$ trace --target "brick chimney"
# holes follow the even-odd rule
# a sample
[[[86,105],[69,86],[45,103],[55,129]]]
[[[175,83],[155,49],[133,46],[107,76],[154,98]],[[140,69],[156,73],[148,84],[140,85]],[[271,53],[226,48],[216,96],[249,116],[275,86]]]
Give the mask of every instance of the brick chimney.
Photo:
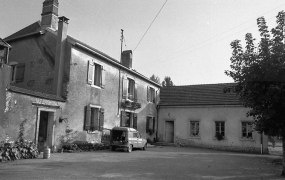
[[[122,52],[121,64],[126,67],[131,69],[132,67],[132,52],[131,50],[127,50]]]
[[[59,22],[58,22],[57,41],[56,47],[55,64],[54,71],[53,90],[54,94],[61,98],[62,95],[62,87],[64,72],[64,67],[67,39],[67,35],[68,21],[69,19],[63,16],[58,18]]]
[[[41,22],[41,28],[44,29],[47,27],[51,28],[55,30],[57,30],[58,26],[58,4],[59,6],[58,0],[45,0],[43,3],[43,7],[41,17],[42,15]]]

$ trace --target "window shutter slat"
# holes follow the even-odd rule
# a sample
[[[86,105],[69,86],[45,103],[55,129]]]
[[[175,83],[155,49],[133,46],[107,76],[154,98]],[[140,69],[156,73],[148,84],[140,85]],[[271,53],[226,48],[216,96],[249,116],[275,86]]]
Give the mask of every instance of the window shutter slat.
[[[89,104],[88,106],[86,106],[85,110],[86,108],[85,113],[86,111],[85,119],[85,123],[84,130],[90,130],[91,115],[91,108]]]
[[[103,88],[104,90],[105,86],[105,70],[103,66],[101,66],[101,88]]]
[[[88,61],[88,73],[87,77],[88,75],[87,79],[87,83],[91,85],[92,85],[93,82],[94,72],[95,67],[93,62],[92,61]]]
[[[122,86],[123,92],[123,99],[126,99],[128,94],[128,79],[124,78],[123,79],[123,88]]]
[[[136,113],[134,113],[133,116],[133,128],[136,129],[137,129],[137,120],[138,116],[137,118],[138,114]]]
[[[16,67],[16,74],[15,81],[18,82],[23,82],[24,80],[25,67],[25,63],[18,63]]]
[[[104,128],[104,109],[102,108],[100,109],[99,122],[99,130],[101,130],[101,132]]]

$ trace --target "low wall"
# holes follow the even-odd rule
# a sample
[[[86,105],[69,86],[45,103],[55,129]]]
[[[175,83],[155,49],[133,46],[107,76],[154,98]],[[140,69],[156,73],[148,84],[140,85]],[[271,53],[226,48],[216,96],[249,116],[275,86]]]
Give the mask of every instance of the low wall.
[[[240,152],[248,153],[259,154],[261,153],[261,149],[260,148],[252,147],[247,147],[229,146],[222,146],[210,145],[197,143],[193,141],[185,139],[179,138],[180,137],[175,137],[175,144],[176,146],[187,147],[196,147],[212,149],[227,151]],[[269,152],[268,148],[262,153],[265,154],[269,154]]]

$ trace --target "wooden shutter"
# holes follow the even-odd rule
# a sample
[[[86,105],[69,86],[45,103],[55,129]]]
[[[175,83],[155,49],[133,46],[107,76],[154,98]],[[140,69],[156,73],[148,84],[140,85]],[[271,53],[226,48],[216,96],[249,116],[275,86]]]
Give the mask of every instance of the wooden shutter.
[[[25,63],[18,63],[16,66],[16,72],[15,81],[18,82],[23,82],[24,80],[25,65]]]
[[[159,88],[156,92],[156,101],[155,99],[156,105],[159,104],[160,100],[160,90]]]
[[[88,70],[87,83],[91,85],[93,84],[94,73],[95,67],[94,63],[92,61],[88,61]]]
[[[90,130],[91,115],[91,109],[90,105],[89,105],[85,107],[85,117],[84,130],[88,130],[86,131]]]
[[[134,113],[133,116],[133,128],[136,129],[137,129],[137,118],[138,114],[136,113]]]
[[[138,98],[138,85],[135,81],[135,85],[134,83],[135,86],[134,89],[134,101],[137,102]]]
[[[104,90],[105,86],[105,70],[103,66],[101,66],[101,82],[100,80],[101,84],[100,83],[101,88],[103,88]]]
[[[151,118],[153,119],[153,133],[155,130],[155,118]]]
[[[150,89],[148,85],[147,87],[147,102],[151,101],[150,100]]]
[[[104,109],[102,108],[100,109],[99,120],[99,130],[101,130],[101,132],[104,128]]]
[[[99,121],[100,115],[100,113],[98,108],[95,108],[93,109],[94,113],[94,124],[93,124],[94,126],[94,130],[99,130],[99,123],[100,119]]]
[[[148,134],[149,128],[149,117],[146,117],[146,131]]]
[[[123,88],[122,86],[123,94],[123,99],[126,99],[128,94],[128,86],[129,82],[127,78],[123,78]]]
[[[121,121],[120,126],[124,127],[125,126],[126,116],[127,116],[125,111],[121,111]]]

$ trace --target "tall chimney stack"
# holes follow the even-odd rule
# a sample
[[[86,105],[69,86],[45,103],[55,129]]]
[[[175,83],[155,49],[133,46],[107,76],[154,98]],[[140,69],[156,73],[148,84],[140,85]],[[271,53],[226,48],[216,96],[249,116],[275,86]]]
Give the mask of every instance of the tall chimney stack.
[[[54,30],[57,30],[58,24],[58,4],[59,6],[58,0],[45,0],[43,3],[43,7],[41,17],[42,15],[41,22],[41,28],[44,29],[47,27],[48,27]]]
[[[64,66],[66,49],[67,39],[67,35],[68,21],[69,19],[63,16],[61,17],[59,17],[57,36],[56,52],[55,59],[54,75],[53,86],[53,93],[59,97],[61,97],[62,93],[62,87],[64,72]]]
[[[130,69],[132,68],[132,51],[130,50],[126,50],[122,52],[121,57],[122,57],[121,60],[121,64],[126,67]]]

